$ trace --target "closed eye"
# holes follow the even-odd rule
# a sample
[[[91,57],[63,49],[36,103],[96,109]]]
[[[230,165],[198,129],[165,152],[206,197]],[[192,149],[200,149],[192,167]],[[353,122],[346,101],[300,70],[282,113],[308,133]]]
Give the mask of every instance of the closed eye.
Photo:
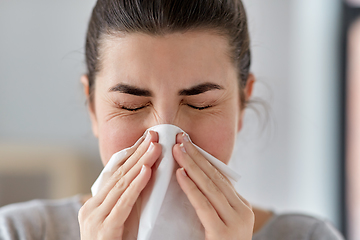
[[[146,106],[147,105],[136,108],[128,108],[124,106],[123,106],[120,108],[128,111],[137,111],[142,109],[146,107]]]
[[[132,111],[133,112],[138,111],[145,108],[151,104],[146,104],[139,107],[134,108],[130,107],[127,107],[121,104],[117,104],[117,106],[121,109],[128,111]]]
[[[198,110],[203,110],[211,107],[213,106],[209,105],[202,107],[198,107],[188,104],[186,104],[190,107]]]

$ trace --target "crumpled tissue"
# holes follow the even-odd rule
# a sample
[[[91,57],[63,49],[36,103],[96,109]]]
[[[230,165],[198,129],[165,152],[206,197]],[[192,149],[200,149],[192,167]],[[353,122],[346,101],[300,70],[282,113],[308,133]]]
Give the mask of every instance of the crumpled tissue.
[[[134,239],[143,240],[166,240],[170,239],[174,240],[191,239],[204,239],[204,229],[194,209],[177,182],[175,173],[179,166],[172,156],[172,149],[176,142],[176,135],[185,131],[176,126],[168,124],[162,124],[147,129],[142,137],[131,147],[120,151],[114,154],[106,165],[93,185],[91,189],[93,197],[102,188],[119,163],[133,154],[144,138],[149,130],[157,132],[159,136],[159,142],[162,146],[162,156],[157,160],[155,170],[153,170],[151,179],[141,194],[128,220],[132,222],[128,228],[124,232],[124,240]],[[240,177],[236,172],[231,169],[225,164],[194,144],[193,144],[210,163],[214,166],[234,184]]]

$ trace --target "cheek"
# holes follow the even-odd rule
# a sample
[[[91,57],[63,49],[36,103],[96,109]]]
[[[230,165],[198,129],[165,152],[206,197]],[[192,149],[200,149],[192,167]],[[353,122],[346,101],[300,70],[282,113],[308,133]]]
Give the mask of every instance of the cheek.
[[[228,164],[232,154],[237,132],[236,130],[237,128],[236,122],[234,118],[227,118],[225,122],[223,117],[214,121],[214,119],[210,119],[203,121],[197,123],[199,124],[194,123],[189,134],[192,140],[195,144],[226,164]],[[226,124],[223,123],[226,122]]]
[[[230,161],[238,131],[238,124],[241,117],[241,113],[237,98],[234,97],[230,98],[220,106],[220,110],[204,116],[193,119],[189,132],[190,137],[195,144],[226,164]]]
[[[108,162],[113,154],[121,150],[132,146],[143,134],[146,129],[142,129],[134,124],[126,122],[118,122],[115,121],[101,124],[99,131],[99,145],[101,158],[104,165]]]

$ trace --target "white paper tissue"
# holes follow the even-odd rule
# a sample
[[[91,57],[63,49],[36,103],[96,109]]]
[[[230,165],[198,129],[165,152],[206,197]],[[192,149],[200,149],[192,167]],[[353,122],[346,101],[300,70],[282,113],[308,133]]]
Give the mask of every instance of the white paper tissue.
[[[113,155],[93,185],[91,189],[93,196],[97,193],[107,180],[119,162],[133,154],[143,138],[149,130],[157,132],[159,136],[159,142],[162,146],[162,156],[157,162],[158,166],[156,171],[153,171],[151,180],[143,191],[137,204],[133,211],[137,212],[130,217],[140,219],[132,219],[133,222],[139,222],[139,226],[134,226],[127,230],[125,240],[133,239],[144,240],[166,240],[170,239],[174,240],[191,239],[204,239],[204,229],[191,204],[177,182],[175,172],[179,167],[172,155],[172,149],[176,142],[176,134],[185,132],[178,127],[168,124],[162,124],[147,129],[143,136],[131,147],[118,152]],[[236,172],[231,169],[225,164],[200,148],[194,144],[204,157],[209,161],[233,183],[237,181],[240,177]]]

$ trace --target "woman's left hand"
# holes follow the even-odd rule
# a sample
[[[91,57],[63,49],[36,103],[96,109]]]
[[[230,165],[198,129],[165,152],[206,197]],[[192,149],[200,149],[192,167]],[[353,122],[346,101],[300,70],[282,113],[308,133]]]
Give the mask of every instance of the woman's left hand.
[[[174,145],[173,154],[175,159],[181,167],[176,173],[177,180],[180,186],[188,198],[195,210],[201,222],[205,229],[205,240],[233,239],[251,240],[252,238],[254,223],[254,214],[250,205],[247,201],[238,194],[228,179],[217,170],[193,145],[184,134],[178,134],[177,139],[178,144]]]

